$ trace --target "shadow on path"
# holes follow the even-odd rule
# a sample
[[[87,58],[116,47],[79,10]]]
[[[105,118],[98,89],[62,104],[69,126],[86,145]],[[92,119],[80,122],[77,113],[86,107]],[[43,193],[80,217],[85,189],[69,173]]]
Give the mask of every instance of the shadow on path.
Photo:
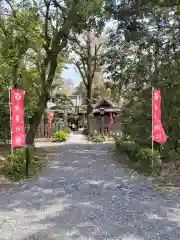
[[[97,240],[104,239],[130,239],[134,240],[149,239],[155,240],[162,239],[180,239],[180,210],[177,205],[180,204],[180,197],[178,193],[163,193],[153,190],[150,182],[137,175],[131,176],[126,175],[125,171],[115,160],[112,152],[108,151],[112,144],[65,144],[47,149],[54,158],[52,164],[40,174],[39,178],[26,181],[16,185],[5,191],[4,195],[0,195],[0,240],[10,239],[14,240],[37,239],[49,240],[72,239],[93,239]]]

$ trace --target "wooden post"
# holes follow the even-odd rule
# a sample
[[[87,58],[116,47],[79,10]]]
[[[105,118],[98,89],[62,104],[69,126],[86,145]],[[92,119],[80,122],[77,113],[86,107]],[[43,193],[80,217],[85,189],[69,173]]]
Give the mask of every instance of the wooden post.
[[[11,126],[12,116],[12,112],[11,99],[11,90],[9,87],[9,104],[10,118],[10,134],[11,148],[11,154],[13,154],[12,141],[12,131]]]
[[[154,145],[153,132],[154,127],[153,124],[154,113],[153,112],[153,99],[154,89],[152,86],[152,170],[154,166],[153,167],[154,163],[153,159],[154,149]]]

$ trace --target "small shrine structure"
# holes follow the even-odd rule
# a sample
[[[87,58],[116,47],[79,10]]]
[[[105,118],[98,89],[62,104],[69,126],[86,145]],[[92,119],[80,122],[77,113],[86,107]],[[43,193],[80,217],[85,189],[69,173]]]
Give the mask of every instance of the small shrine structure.
[[[105,135],[116,134],[114,133],[118,131],[117,123],[119,120],[120,108],[115,106],[115,104],[114,104],[108,100],[104,99],[102,99],[102,100],[93,106],[92,118],[92,130],[102,134]]]

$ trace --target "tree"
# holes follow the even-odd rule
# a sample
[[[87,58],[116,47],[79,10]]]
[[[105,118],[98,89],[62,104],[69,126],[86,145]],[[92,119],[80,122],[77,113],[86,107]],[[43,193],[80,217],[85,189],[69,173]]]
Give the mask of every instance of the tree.
[[[0,67],[1,73],[0,77],[1,85],[0,90],[2,103],[0,111],[1,113],[1,122],[3,119],[6,133],[2,133],[3,139],[7,139],[10,132],[9,125],[10,127],[9,110],[7,107],[9,100],[9,88],[14,87],[21,88],[25,90],[28,89],[25,100],[26,104],[25,115],[31,114],[35,104],[37,98],[36,96],[39,89],[38,73],[34,67],[30,67],[27,60],[28,55],[32,52],[32,46],[36,47],[40,43],[39,30],[39,22],[36,17],[36,11],[32,8],[22,9],[17,12],[12,7],[11,2],[8,2],[12,12],[6,11],[2,11],[0,17]]]
[[[53,81],[57,70],[59,56],[62,59],[65,54],[65,49],[68,43],[70,33],[75,32],[81,33],[83,28],[86,26],[86,23],[90,16],[94,15],[97,11],[97,8],[101,6],[101,1],[96,0],[92,1],[88,0],[79,1],[81,0],[71,1],[67,0],[63,2],[56,0],[41,0],[32,4],[26,5],[11,4],[11,2],[7,1],[10,7],[11,21],[17,21],[17,16],[22,14],[23,10],[25,11],[32,8],[34,15],[30,22],[33,21],[33,23],[39,27],[38,31],[36,34],[40,40],[38,47],[36,43],[31,48],[38,54],[33,54],[36,61],[36,64],[39,76],[41,90],[38,95],[36,105],[34,109],[31,117],[31,121],[30,128],[27,134],[27,144],[32,144],[33,143],[37,128],[41,120],[42,115],[46,106]],[[25,46],[23,41],[22,47],[23,45],[22,54],[26,51]],[[22,28],[20,31],[26,34],[26,27],[24,32]],[[18,74],[13,74],[14,80]],[[15,57],[19,60],[19,55]],[[14,64],[14,69],[18,69],[17,68]],[[15,46],[13,49],[17,47]],[[19,48],[20,51],[20,45]]]
[[[75,89],[73,93],[75,95],[80,95],[82,98],[83,104],[86,104],[86,95],[87,97],[86,88],[82,80],[77,87]]]
[[[63,51],[67,45],[71,33],[81,33],[86,26],[87,20],[97,12],[97,8],[101,7],[101,0],[80,0],[72,1],[66,0],[62,5],[61,1],[53,0],[44,0],[42,3],[40,0],[40,4],[36,7],[44,20],[43,31],[42,37],[44,40],[43,48],[45,53],[40,68],[40,77],[43,83],[43,90],[38,102],[37,107],[32,117],[32,123],[29,131],[27,137],[27,142],[32,143],[34,139],[37,127],[39,125],[42,114],[46,106],[46,103],[49,97],[49,90],[52,84],[56,70],[57,66],[57,58],[59,54],[63,54]],[[40,11],[44,8],[44,12]]]
[[[179,118],[179,79],[179,73],[180,55],[179,46],[180,42],[179,37],[179,21],[180,13],[178,4],[168,4],[168,1],[153,1],[151,5],[144,1],[140,2],[143,4],[138,5],[138,1],[129,1],[128,4],[123,0],[119,5],[111,4],[112,2],[108,1],[107,9],[110,14],[117,22],[117,29],[110,32],[109,39],[109,46],[107,46],[106,61],[108,65],[108,73],[113,85],[119,86],[121,93],[125,99],[125,103],[122,114],[125,120],[124,129],[124,133],[130,137],[134,141],[146,142],[146,144],[151,144],[151,87],[159,88],[161,90],[163,102],[163,121],[166,132],[169,137],[168,143],[166,147],[179,148],[179,129],[180,125]],[[117,47],[120,49],[117,56]]]
[[[90,19],[85,30],[83,31],[81,35],[75,34],[71,36],[71,44],[70,48],[73,52],[72,61],[77,68],[80,74],[86,89],[86,97],[87,109],[88,129],[90,132],[90,115],[92,111],[92,100],[93,80],[94,82],[96,72],[98,72],[100,56],[102,44],[102,33],[104,26],[104,22],[102,16],[102,10],[98,9],[97,8],[97,13],[96,17]]]

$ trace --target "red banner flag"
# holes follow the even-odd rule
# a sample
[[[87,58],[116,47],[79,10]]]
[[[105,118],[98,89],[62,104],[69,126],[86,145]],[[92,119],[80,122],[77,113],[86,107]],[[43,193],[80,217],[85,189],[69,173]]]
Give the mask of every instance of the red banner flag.
[[[54,116],[54,112],[49,112],[48,117],[48,136],[51,137],[52,133],[52,123]]]
[[[167,140],[167,137],[164,130],[161,120],[161,95],[160,90],[154,90],[153,88],[152,95],[153,93],[152,106],[152,116],[153,114],[152,121],[152,136],[154,141],[160,143],[160,144],[164,144]]]
[[[25,91],[18,89],[11,89],[10,96],[11,94],[11,142],[12,148],[21,147],[25,145],[25,138],[24,119],[24,99]]]

